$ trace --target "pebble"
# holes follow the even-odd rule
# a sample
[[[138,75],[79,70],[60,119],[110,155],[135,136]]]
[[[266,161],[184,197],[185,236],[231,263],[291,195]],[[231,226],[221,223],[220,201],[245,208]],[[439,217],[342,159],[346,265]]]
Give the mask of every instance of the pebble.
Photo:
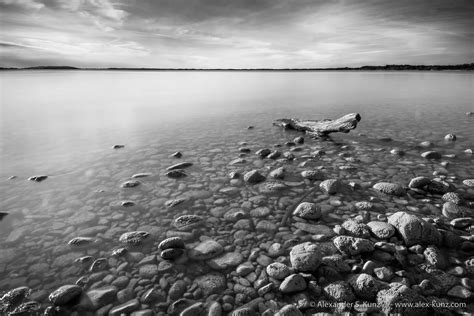
[[[321,208],[317,205],[314,203],[307,202],[303,202],[298,205],[293,213],[293,215],[304,219],[311,220],[316,220],[320,218],[321,216]]]
[[[321,190],[325,193],[330,194],[335,194],[340,192],[343,186],[343,184],[340,180],[336,179],[329,179],[321,182],[319,186]]]
[[[121,235],[119,239],[120,242],[123,243],[136,246],[140,244],[149,238],[150,234],[148,232],[142,231],[131,231],[133,232],[128,232]]]
[[[307,286],[307,284],[304,278],[299,274],[294,274],[287,276],[280,285],[279,290],[283,293],[290,293],[299,292],[305,290]]]
[[[426,151],[428,152],[424,152],[420,155],[424,158],[429,159],[441,159],[442,157],[443,156],[439,153],[435,151]]]
[[[217,257],[216,257],[208,261],[208,265],[212,268],[218,270],[223,270],[231,267],[238,266],[243,260],[243,255],[237,252],[229,252]]]
[[[267,275],[277,280],[282,280],[289,276],[291,272],[290,273],[290,268],[286,265],[282,263],[278,262],[270,263],[266,268]]]
[[[200,243],[190,250],[188,253],[189,258],[195,260],[207,260],[215,257],[223,253],[224,249],[222,245],[215,241],[211,239],[209,239]]]
[[[183,215],[176,218],[173,222],[173,226],[179,231],[190,231],[193,229],[203,225],[204,221],[202,217],[197,215]]]
[[[252,170],[244,174],[244,178],[243,176],[244,181],[250,184],[256,184],[265,181],[266,177],[261,174],[260,174],[258,170]]]
[[[398,184],[394,183],[382,182],[381,182],[374,184],[373,189],[389,195],[401,196],[405,194],[405,189],[401,186]]]

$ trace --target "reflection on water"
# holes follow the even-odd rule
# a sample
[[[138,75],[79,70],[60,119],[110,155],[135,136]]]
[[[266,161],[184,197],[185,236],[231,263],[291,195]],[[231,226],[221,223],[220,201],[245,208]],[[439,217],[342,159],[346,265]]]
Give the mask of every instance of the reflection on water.
[[[331,227],[356,214],[353,203],[370,199],[384,207],[368,214],[371,219],[377,219],[401,209],[415,211],[425,216],[439,216],[442,200],[436,196],[418,199],[379,196],[368,190],[374,182],[385,181],[406,185],[415,176],[443,175],[467,193],[472,192],[460,182],[472,177],[472,156],[465,154],[465,150],[474,146],[472,118],[464,114],[473,110],[472,73],[441,72],[165,72],[18,71],[0,73],[1,98],[0,189],[2,193],[0,220],[0,291],[24,285],[31,287],[37,300],[43,302],[51,291],[63,284],[74,284],[81,276],[87,276],[86,289],[138,279],[132,297],[142,297],[147,290],[155,288],[166,297],[169,286],[183,272],[189,280],[216,270],[201,262],[177,262],[173,271],[165,269],[156,247],[161,240],[178,233],[172,227],[173,220],[179,215],[196,214],[206,219],[205,226],[182,235],[189,249],[207,238],[217,239],[229,253],[239,252],[246,258],[261,244],[278,242],[289,246],[293,238],[309,240],[300,225],[276,228],[287,208],[318,184],[299,177],[301,170],[317,168],[327,177],[357,183],[362,189],[331,197],[317,190],[309,199],[321,205],[325,216],[320,223]],[[283,145],[300,134],[273,127],[272,120],[283,117],[333,118],[356,111],[363,117],[359,127],[349,134],[337,135],[326,141],[307,139],[297,150]],[[285,190],[271,193],[263,186],[248,186],[240,179],[228,179],[231,171],[242,173],[257,168],[265,175],[281,165],[290,176],[283,182]],[[137,230],[150,231],[153,243],[143,248],[131,248],[125,257],[114,257],[111,252],[123,246],[118,240],[122,233]],[[292,152],[297,158],[293,161],[260,159],[254,153],[262,147]],[[259,207],[271,209],[263,218],[229,220],[228,210],[241,210],[245,213]],[[428,149],[417,147],[422,140],[434,142],[429,149],[441,152],[450,166],[426,160],[419,155]],[[165,176],[165,169],[178,161],[192,162],[193,166],[185,170],[187,177],[176,180]],[[84,264],[75,261],[85,256],[108,259],[106,270],[89,272],[91,262]],[[150,280],[140,268],[142,259],[167,271]],[[121,188],[121,184],[137,173],[148,173],[136,188]],[[75,237],[91,237],[95,241],[87,247],[71,247],[68,242]],[[25,181],[33,175],[49,175],[43,182]],[[457,142],[444,142],[443,137],[450,132],[457,135]],[[404,156],[392,155],[388,152],[396,146],[404,151]],[[171,208],[165,202],[183,198],[183,203]],[[306,159],[316,150],[323,150],[325,155],[312,159]],[[177,150],[184,154],[180,160],[169,156]],[[242,164],[228,165],[240,156],[246,160]],[[240,152],[239,147],[249,147],[250,154]],[[114,144],[124,144],[125,148],[113,149]],[[391,137],[391,142],[382,141],[382,137]]]

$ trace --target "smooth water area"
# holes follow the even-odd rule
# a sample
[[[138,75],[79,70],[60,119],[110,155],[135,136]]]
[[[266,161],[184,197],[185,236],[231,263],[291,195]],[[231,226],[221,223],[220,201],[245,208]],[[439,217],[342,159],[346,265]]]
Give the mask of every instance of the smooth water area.
[[[82,256],[111,258],[111,251],[121,246],[118,239],[122,233],[134,230],[150,231],[156,243],[165,238],[175,217],[185,214],[198,214],[209,220],[203,233],[247,255],[262,243],[275,240],[271,228],[249,233],[249,238],[237,237],[239,228],[221,218],[224,210],[268,206],[273,212],[266,220],[278,224],[286,209],[314,184],[305,180],[287,182],[288,191],[271,194],[227,176],[232,171],[244,172],[257,168],[265,174],[281,165],[296,175],[305,168],[300,165],[316,149],[323,149],[327,155],[306,165],[324,170],[328,177],[373,184],[378,181],[396,182],[406,186],[411,177],[422,175],[432,177],[433,172],[445,173],[439,164],[420,157],[420,153],[427,150],[417,146],[422,141],[433,141],[432,150],[457,156],[449,159],[449,175],[454,182],[473,177],[472,158],[465,150],[474,147],[474,120],[466,112],[474,111],[474,74],[470,72],[210,72],[72,71],[2,71],[0,75],[1,110],[0,115],[0,211],[9,213],[0,223],[0,291],[27,284],[36,291],[38,300],[45,300],[47,293],[62,284],[73,284],[89,269],[73,262]],[[357,128],[348,134],[333,134],[330,140],[306,139],[294,161],[288,162],[258,158],[254,153],[259,149],[281,144],[281,151],[289,150],[283,144],[301,134],[272,126],[274,119],[291,117],[313,119],[336,118],[352,112],[360,113],[362,119]],[[351,215],[348,206],[353,202],[367,200],[371,194],[357,193],[331,198],[322,195],[313,199],[323,203],[338,216],[328,218],[325,223],[330,226]],[[138,276],[137,262],[157,250],[133,250],[134,257],[126,259],[130,266],[116,271],[123,259],[109,259],[110,275]],[[425,215],[437,215],[421,201],[379,198],[388,211],[409,206],[423,211]],[[194,163],[186,178],[175,180],[164,175],[168,166],[183,161]],[[91,247],[71,248],[67,242],[78,235],[98,238]],[[136,173],[149,173],[137,188],[121,188],[121,184]],[[188,201],[176,209],[167,209],[165,201],[183,197]],[[43,182],[26,181],[29,176],[49,175]],[[240,155],[245,157],[246,164],[228,165]],[[457,135],[456,142],[444,142],[444,136],[449,133]],[[405,156],[390,155],[392,148],[399,148],[406,152]],[[204,270],[197,268],[185,274],[192,279]],[[251,148],[251,154],[241,154],[238,149],[243,146]],[[120,207],[120,201],[133,201],[133,207]],[[182,159],[168,157],[177,150],[183,153]],[[146,290],[152,283],[144,281],[139,285]],[[126,145],[121,149],[111,149],[116,144]]]

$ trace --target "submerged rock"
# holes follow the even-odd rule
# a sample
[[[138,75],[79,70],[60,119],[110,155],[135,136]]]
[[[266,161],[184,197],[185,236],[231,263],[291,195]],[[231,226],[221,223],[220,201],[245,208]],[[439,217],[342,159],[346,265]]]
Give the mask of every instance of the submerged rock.
[[[379,182],[372,187],[376,190],[386,194],[398,196],[401,196],[405,194],[405,189],[401,186],[397,184],[393,183],[383,182]]]
[[[293,215],[304,219],[311,220],[315,220],[320,218],[321,216],[321,208],[317,205],[315,203],[305,202],[301,202],[297,207],[293,213]]]
[[[131,180],[127,181],[121,184],[121,187],[124,188],[131,188],[139,186],[141,183],[139,181],[135,180]]]
[[[204,224],[204,221],[202,217],[197,215],[182,215],[174,220],[173,225],[177,230],[182,231],[189,231]]]
[[[316,170],[305,170],[301,172],[301,176],[306,179],[311,180],[324,180],[325,176],[322,171]]]
[[[429,159],[441,159],[442,157],[443,156],[439,153],[435,151],[426,151],[428,152],[424,152],[420,155],[424,158]]]
[[[52,292],[49,296],[49,301],[54,304],[60,306],[65,305],[69,303],[80,296],[82,292],[82,288],[80,286],[76,285],[64,285]]]
[[[136,246],[140,244],[147,239],[150,235],[150,233],[143,231],[131,231],[133,232],[128,232],[121,235],[119,239],[120,242],[123,243],[130,245]]]
[[[336,179],[329,179],[321,182],[319,186],[322,191],[328,194],[335,194],[340,192],[343,187],[343,183],[340,180]]]
[[[68,245],[78,247],[85,246],[93,243],[97,241],[96,240],[95,238],[87,237],[76,237],[74,238],[68,242]]]
[[[192,166],[193,164],[189,162],[183,162],[172,165],[165,170],[171,171],[172,170],[178,170],[186,168]]]
[[[216,257],[208,261],[208,265],[212,268],[218,270],[223,270],[231,267],[237,266],[244,260],[243,255],[237,252],[229,252],[217,257]]]
[[[198,287],[202,290],[204,295],[208,296],[212,294],[219,294],[225,289],[227,284],[225,276],[221,273],[213,272],[215,273],[210,273],[196,278],[195,281]]]
[[[165,173],[165,174],[167,177],[176,179],[179,178],[186,177],[187,175],[185,171],[181,169],[174,169]]]
[[[258,170],[252,170],[246,173],[245,172],[244,178],[243,176],[244,181],[250,184],[256,184],[265,181],[266,177],[261,174],[260,174]]]
[[[33,176],[28,178],[29,182],[30,181],[40,182],[45,180],[49,177],[45,175],[36,175],[38,176]]]
[[[200,243],[190,250],[188,253],[189,258],[195,260],[206,260],[211,259],[221,254],[224,250],[223,246],[217,242],[211,239],[209,239]]]

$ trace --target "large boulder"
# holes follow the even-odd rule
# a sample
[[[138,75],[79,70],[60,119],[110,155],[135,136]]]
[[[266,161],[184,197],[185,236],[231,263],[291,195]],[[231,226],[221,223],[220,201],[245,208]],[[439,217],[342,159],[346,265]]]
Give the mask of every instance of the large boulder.
[[[394,226],[398,232],[404,240],[407,246],[411,246],[417,244],[422,244],[426,245],[430,244],[439,245],[442,239],[440,233],[433,225],[414,215],[409,214],[405,212],[398,212],[388,217],[388,223]]]

